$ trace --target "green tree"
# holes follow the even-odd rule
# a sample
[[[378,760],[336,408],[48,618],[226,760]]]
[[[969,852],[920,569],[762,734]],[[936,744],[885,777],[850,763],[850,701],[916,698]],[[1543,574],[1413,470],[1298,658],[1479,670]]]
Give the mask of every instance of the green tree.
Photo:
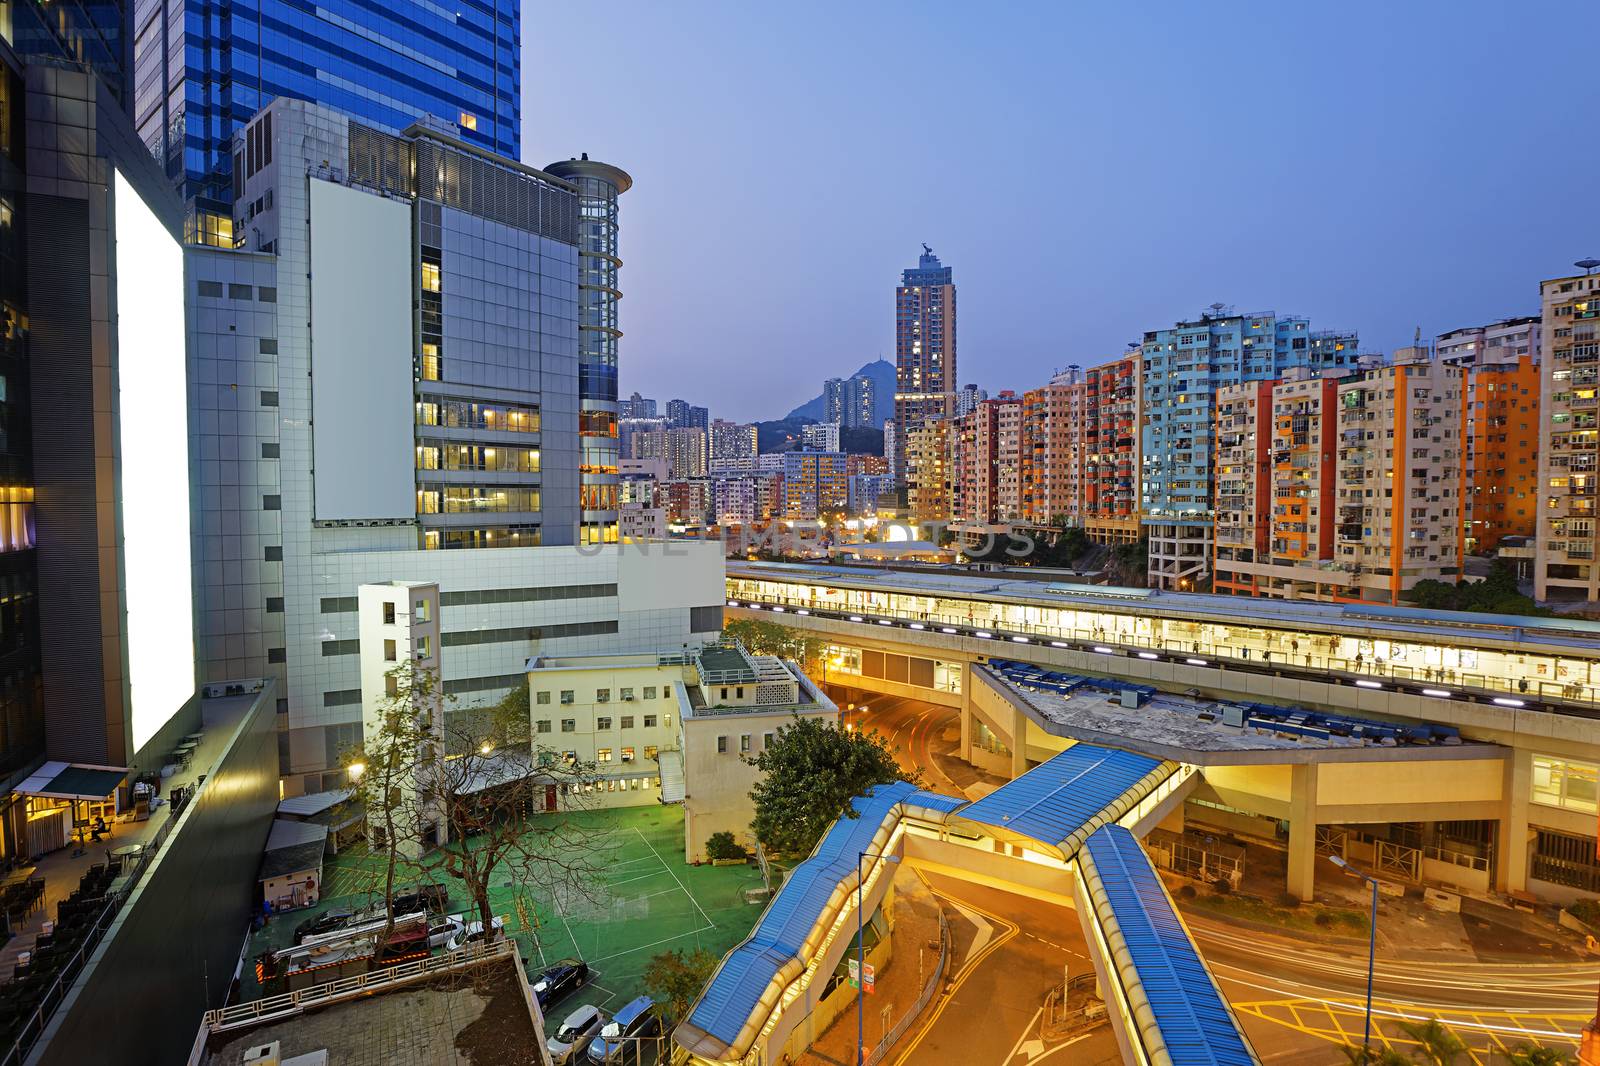
[[[1508,1052],[1508,1066],[1570,1066],[1577,1061],[1571,1053],[1563,1049],[1540,1046],[1521,1045]]]
[[[1347,1044],[1340,1047],[1352,1066],[1411,1066],[1413,1060],[1395,1050],[1385,1047],[1372,1048]]]
[[[716,959],[708,952],[698,948],[686,954],[678,949],[656,954],[648,961],[643,977],[645,987],[656,1004],[656,1010],[670,1024],[683,1018],[708,981],[716,965]]]
[[[751,654],[778,656],[796,661],[810,674],[820,665],[826,641],[819,636],[791,627],[761,619],[734,619],[725,622],[722,633],[724,638],[739,641]]]
[[[752,825],[758,839],[768,848],[792,855],[808,855],[835,820],[842,816],[856,817],[851,801],[873,786],[902,780],[922,785],[921,772],[902,770],[886,740],[876,732],[849,730],[820,718],[795,716],[792,722],[780,728],[771,744],[748,762],[763,772],[750,793],[756,810]]]
[[[1455,583],[1430,579],[1419,581],[1406,595],[1413,605],[1427,609],[1537,616],[1552,614],[1548,609],[1539,607],[1535,601],[1519,591],[1515,569],[1509,561],[1496,559],[1486,577],[1480,581]]]
[[[1419,1057],[1431,1066],[1451,1066],[1466,1049],[1465,1043],[1436,1017],[1424,1021],[1401,1021],[1398,1026],[1409,1036],[1418,1042],[1419,1047],[1413,1050],[1413,1057]]]

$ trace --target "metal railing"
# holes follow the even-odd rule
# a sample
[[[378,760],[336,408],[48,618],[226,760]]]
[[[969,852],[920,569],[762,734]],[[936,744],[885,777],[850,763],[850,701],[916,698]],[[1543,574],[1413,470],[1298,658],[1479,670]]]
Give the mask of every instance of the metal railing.
[[[507,938],[490,943],[474,943],[454,952],[428,957],[341,978],[325,983],[207,1011],[203,1016],[203,1025],[213,1031],[222,1031],[272,1018],[295,1014],[308,1008],[379,991],[400,984],[472,966],[513,952],[515,943]]]
[[[12,1045],[0,1059],[0,1066],[11,1066],[22,1063],[37,1044],[54,1013],[66,996],[72,984],[85,967],[88,959],[101,942],[107,929],[113,924],[123,904],[137,889],[151,861],[163,845],[173,826],[179,819],[179,814],[173,812],[157,830],[149,842],[145,843],[128,874],[129,879],[122,892],[109,897],[105,907],[95,916],[84,939],[72,956],[57,973],[27,1021],[23,1023]]]
[[[875,1066],[883,1060],[934,997],[941,983],[949,952],[950,938],[947,920],[941,908],[939,913],[940,933],[940,951],[934,972],[909,1010],[886,1032],[881,1040],[865,1058],[865,1066]]]
[[[1487,856],[1480,856],[1445,848],[1435,845],[1427,845],[1422,849],[1425,858],[1484,872],[1489,870],[1491,859]]]

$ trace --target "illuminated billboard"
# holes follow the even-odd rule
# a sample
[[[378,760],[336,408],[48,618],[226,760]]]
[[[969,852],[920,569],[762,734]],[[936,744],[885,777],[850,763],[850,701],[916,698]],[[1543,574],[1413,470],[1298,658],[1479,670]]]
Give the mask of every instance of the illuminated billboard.
[[[116,173],[114,199],[117,295],[119,501],[132,743],[136,752],[185,704],[195,689],[195,653],[191,558],[183,256],[179,245],[120,171]]]

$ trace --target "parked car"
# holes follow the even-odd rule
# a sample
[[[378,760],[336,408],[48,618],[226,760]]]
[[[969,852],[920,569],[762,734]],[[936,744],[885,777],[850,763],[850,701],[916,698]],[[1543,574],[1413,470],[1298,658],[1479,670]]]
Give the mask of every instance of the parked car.
[[[353,918],[352,912],[345,910],[331,910],[318,916],[304,920],[295,926],[294,940],[297,945],[308,937],[334,932],[344,928]]]
[[[461,920],[463,924],[459,930],[450,939],[446,945],[446,950],[453,951],[459,950],[468,944],[483,940],[483,923],[479,920],[474,920],[469,923],[465,922],[466,914],[452,916]],[[498,915],[493,917],[493,928],[497,933],[503,931],[506,918]]]
[[[547,1045],[552,1061],[556,1066],[566,1063],[595,1035],[606,1022],[605,1015],[594,1005],[585,1005],[572,1012],[549,1039]]]
[[[588,978],[589,968],[582,960],[564,959],[544,970],[533,982],[532,989],[542,1011],[580,987]]]
[[[588,1058],[592,1064],[605,1064],[637,1063],[640,1058],[642,1039],[656,1036],[660,1030],[660,1020],[653,1008],[655,1002],[648,996],[641,996],[619,1010],[612,1022],[602,1027],[598,1035],[593,1038],[588,1047]]]
[[[396,914],[408,913],[423,910],[439,913],[445,912],[449,906],[448,891],[445,885],[426,883],[410,891],[398,894],[394,898],[393,909]]]

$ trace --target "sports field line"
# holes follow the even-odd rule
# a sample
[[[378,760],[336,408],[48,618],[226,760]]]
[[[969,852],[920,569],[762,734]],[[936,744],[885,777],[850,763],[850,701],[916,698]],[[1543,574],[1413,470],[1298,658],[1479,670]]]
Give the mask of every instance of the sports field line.
[[[611,889],[627,884],[656,877],[659,875],[655,870],[648,873],[613,882],[606,882],[606,888]]]
[[[699,934],[716,928],[715,924],[709,924],[687,932],[646,944],[637,946],[588,961],[599,962],[617,958],[643,950],[669,943],[678,939]]]
[[[696,910],[700,913],[704,921],[712,928],[716,928],[716,925],[679,878],[676,873],[660,856],[636,826],[634,831],[651,851],[677,884],[680,889],[689,897]]]

